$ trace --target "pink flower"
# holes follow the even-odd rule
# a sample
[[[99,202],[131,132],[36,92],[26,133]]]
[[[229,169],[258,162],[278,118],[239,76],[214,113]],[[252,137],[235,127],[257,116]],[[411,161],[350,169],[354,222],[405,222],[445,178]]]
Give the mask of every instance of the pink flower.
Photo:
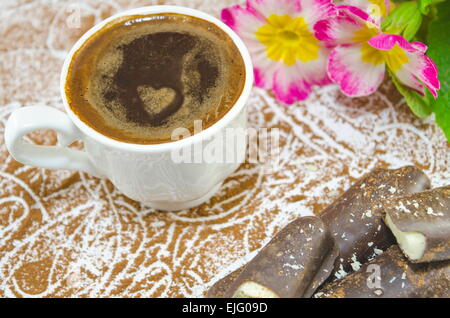
[[[342,91],[349,96],[363,96],[373,93],[379,86],[383,80],[386,67],[395,75],[402,84],[424,95],[424,87],[428,88],[435,98],[440,85],[437,75],[437,69],[433,61],[425,55],[427,48],[425,44],[418,42],[409,42],[400,35],[386,34],[382,33],[377,22],[365,12],[353,6],[338,6],[336,18],[319,21],[315,26],[315,34],[318,39],[327,42],[329,46],[336,46],[330,53],[327,66],[327,71],[331,80],[339,84]]]
[[[247,0],[246,7],[242,7],[238,5],[222,10],[222,20],[234,30],[245,42],[253,59],[256,86],[273,89],[277,99],[287,104],[291,104],[297,100],[305,100],[311,92],[312,85],[324,85],[330,82],[327,75],[326,66],[329,50],[314,35],[314,24],[319,20],[327,18],[334,14],[334,6],[331,0]]]
[[[375,20],[379,22],[390,14],[394,10],[395,5],[392,1],[388,0],[346,0],[345,3],[347,5],[356,7],[366,12]]]

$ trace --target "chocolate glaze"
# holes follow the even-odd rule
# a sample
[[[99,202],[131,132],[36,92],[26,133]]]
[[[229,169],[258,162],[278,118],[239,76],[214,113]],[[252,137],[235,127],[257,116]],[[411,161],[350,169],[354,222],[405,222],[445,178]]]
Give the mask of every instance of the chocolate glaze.
[[[418,168],[411,166],[406,166],[401,168],[392,170],[388,169],[375,169],[361,178],[319,215],[330,230],[340,248],[340,254],[336,261],[334,269],[329,280],[340,278],[354,271],[360,266],[391,246],[395,243],[395,239],[382,219],[383,214],[379,210],[386,199],[392,198],[422,191],[430,188],[430,182],[427,176]],[[245,265],[215,283],[208,293],[208,297],[223,297],[223,290],[228,288],[230,281],[235,279],[236,272],[240,273],[245,267]]]
[[[334,273],[337,279],[357,269],[362,265],[395,243],[394,237],[383,221],[382,214],[378,210],[387,199],[406,195],[430,189],[430,182],[426,175],[418,168],[411,166],[406,166],[401,168],[392,170],[386,169],[375,169],[361,178],[333,203],[320,213],[320,217],[329,228],[340,248],[340,254],[337,260]]]
[[[314,297],[319,298],[425,298],[431,297],[440,298],[446,298],[450,297],[450,261],[446,261],[416,264],[409,263],[397,245],[394,245],[381,255],[365,265],[357,272],[351,274],[340,280],[330,283],[316,293]]]
[[[425,248],[424,252],[419,259],[411,260],[413,262],[426,262],[444,260],[450,259],[450,186],[446,186],[399,198],[388,200],[379,211],[387,214],[398,229],[403,232],[417,232],[423,234],[426,240]]]
[[[209,298],[223,298],[225,297],[225,293],[230,287],[234,281],[240,274],[243,270],[245,266],[242,266],[230,273],[221,279],[211,286],[207,293],[206,297]]]
[[[153,34],[147,34],[117,48],[123,53],[122,63],[113,77],[112,85],[104,94],[105,99],[109,101],[117,99],[126,112],[127,119],[135,123],[154,126],[159,126],[165,124],[165,120],[180,109],[185,99],[185,93],[182,81],[184,56],[196,46],[198,41],[196,37],[189,34],[173,32],[162,32]],[[189,66],[200,74],[200,84],[196,87],[190,89],[187,93],[192,95],[198,102],[202,102],[207,90],[215,85],[218,75],[218,65],[213,65],[201,54],[197,54],[194,59],[194,65]],[[156,90],[163,88],[169,88],[175,91],[175,96],[171,103],[158,113],[151,114],[146,111],[144,104],[138,93],[138,87],[150,86]]]
[[[337,244],[320,218],[309,216],[296,219],[277,233],[274,237],[244,268],[224,294],[224,297],[244,297],[239,294],[239,288],[246,282],[253,282],[270,290],[278,297],[289,298],[311,297],[314,292],[330,275],[335,260],[339,253]]]

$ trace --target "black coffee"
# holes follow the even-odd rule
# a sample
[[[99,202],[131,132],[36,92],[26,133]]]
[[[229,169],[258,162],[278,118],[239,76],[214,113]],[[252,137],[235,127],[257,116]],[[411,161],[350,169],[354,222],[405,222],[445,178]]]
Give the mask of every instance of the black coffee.
[[[223,117],[234,104],[240,95],[244,86],[245,70],[242,58],[237,48],[228,35],[212,23],[197,18],[175,14],[159,14],[157,15],[128,17],[114,21],[95,34],[75,53],[70,66],[66,84],[66,93],[71,108],[84,122],[104,135],[125,142],[147,144],[170,142],[173,130],[179,127],[189,128],[192,132],[195,120],[202,120],[203,128],[207,128]]]

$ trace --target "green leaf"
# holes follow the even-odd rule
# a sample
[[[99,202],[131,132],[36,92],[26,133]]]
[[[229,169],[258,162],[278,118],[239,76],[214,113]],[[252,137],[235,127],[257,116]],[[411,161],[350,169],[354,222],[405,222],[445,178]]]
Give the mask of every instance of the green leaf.
[[[406,1],[408,2],[403,2],[397,5],[391,14],[384,19],[381,26],[383,31],[390,34],[398,34],[404,36],[408,40],[412,39],[419,29],[422,23],[422,16],[417,3],[414,1]]]
[[[430,103],[429,93],[424,97],[415,91],[403,86],[392,72],[389,71],[390,76],[397,89],[404,97],[407,104],[413,113],[417,116],[421,118],[427,117],[431,114],[432,110]]]
[[[407,24],[406,25],[403,31],[403,37],[409,41],[413,38],[419,29],[422,23],[422,16],[419,11],[416,11],[415,17],[414,15],[409,23]]]
[[[432,5],[439,3],[446,0],[419,0],[419,8],[421,13],[425,15],[427,15],[429,11],[429,6]]]
[[[450,106],[448,97],[446,102],[442,98],[435,104],[434,109],[434,110],[436,117],[436,121],[443,131],[448,141],[450,142]]]
[[[436,117],[436,121],[444,132],[448,140],[450,141],[450,39],[449,35],[450,29],[450,4],[448,1],[439,3],[436,7],[437,16],[435,20],[431,21],[428,30],[428,45],[429,47],[427,55],[436,63],[439,71],[438,75],[441,83],[441,88],[438,93],[439,95],[438,100],[432,101],[431,105]]]
[[[437,13],[435,12],[437,11],[435,6],[430,6],[428,11],[429,11],[427,15],[422,15],[422,24],[415,36],[413,40],[418,41],[425,43],[429,42],[428,41],[428,27],[431,21],[435,19]]]

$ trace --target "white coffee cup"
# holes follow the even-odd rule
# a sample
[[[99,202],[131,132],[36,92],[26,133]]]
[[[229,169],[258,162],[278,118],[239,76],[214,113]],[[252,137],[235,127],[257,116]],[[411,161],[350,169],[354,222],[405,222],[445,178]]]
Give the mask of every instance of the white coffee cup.
[[[38,106],[30,106],[21,108],[12,113],[6,125],[5,138],[7,149],[16,160],[24,164],[51,169],[62,169],[83,171],[96,176],[109,178],[118,189],[132,199],[143,202],[156,209],[170,211],[185,209],[196,206],[210,199],[220,187],[223,181],[238,168],[245,158],[245,154],[232,162],[198,163],[180,163],[173,160],[173,153],[189,148],[200,149],[221,137],[227,128],[246,128],[247,116],[246,103],[253,85],[253,69],[249,53],[240,38],[227,26],[218,19],[197,10],[176,6],[162,5],[137,8],[114,15],[93,27],[80,38],[68,54],[61,73],[60,88],[66,114],[52,107]],[[122,16],[155,14],[160,13],[176,13],[195,17],[211,22],[228,34],[238,48],[245,64],[245,84],[241,95],[233,107],[219,120],[213,125],[202,131],[187,138],[162,144],[144,145],[121,142],[102,135],[79,119],[69,106],[64,90],[69,66],[75,52],[95,33],[112,20]],[[41,146],[28,143],[23,140],[23,135],[39,129],[55,129],[58,134],[58,146]],[[85,150],[81,151],[66,147],[76,140],[83,140]]]

